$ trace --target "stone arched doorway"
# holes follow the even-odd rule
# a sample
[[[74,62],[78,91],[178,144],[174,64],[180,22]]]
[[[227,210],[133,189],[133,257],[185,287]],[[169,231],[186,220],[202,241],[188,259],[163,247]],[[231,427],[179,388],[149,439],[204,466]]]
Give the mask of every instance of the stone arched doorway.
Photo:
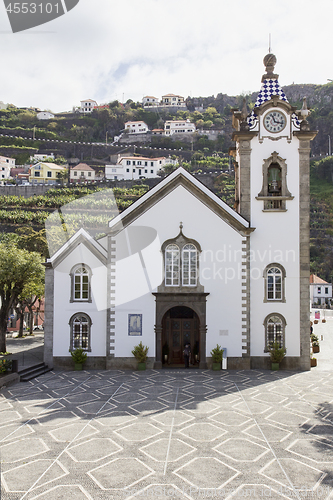
[[[183,352],[185,344],[190,344],[191,350],[191,366],[198,366],[200,358],[200,337],[199,320],[198,316],[194,310],[186,306],[174,306],[165,313],[162,322],[162,364],[165,366],[173,366],[177,365],[184,366],[184,359]],[[164,358],[167,352],[167,359]]]
[[[156,292],[152,294],[156,297],[156,313],[155,334],[156,332],[155,343],[156,348],[154,368],[158,369],[162,368],[162,351],[163,341],[162,337],[166,337],[163,331],[164,322],[168,312],[169,311],[177,307],[186,308],[181,311],[188,309],[192,311],[193,318],[197,321],[199,348],[200,357],[199,358],[199,368],[207,369],[206,354],[206,332],[207,328],[206,323],[206,298],[209,293],[202,292],[180,293],[172,293]],[[192,349],[195,347],[191,345]]]

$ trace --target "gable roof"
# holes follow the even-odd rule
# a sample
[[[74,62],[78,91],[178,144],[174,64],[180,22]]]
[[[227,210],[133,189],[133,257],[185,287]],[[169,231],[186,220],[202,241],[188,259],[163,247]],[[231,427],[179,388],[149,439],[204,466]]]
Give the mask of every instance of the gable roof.
[[[57,267],[80,243],[84,244],[105,266],[107,263],[107,252],[103,246],[90,235],[87,231],[82,228],[80,228],[67,242],[63,244],[61,248],[56,251],[47,261],[47,263],[52,265],[52,267]]]
[[[79,163],[79,164],[71,169],[72,170],[79,170],[94,171],[94,169],[88,165],[84,163]]]
[[[161,97],[182,97],[183,99],[183,96],[177,95],[170,93],[168,94],[166,94]]]
[[[128,225],[153,206],[161,199],[174,190],[177,186],[182,186],[186,189],[234,229],[241,234],[248,234],[254,230],[250,226],[249,222],[231,208],[204,185],[182,167],[179,167],[137,200],[120,214],[109,222],[109,230],[117,232]]]
[[[50,169],[53,170],[63,170],[67,168],[62,166],[61,166],[51,162],[45,162],[41,161],[36,163],[32,165],[31,164],[31,168],[36,168],[36,166],[41,165],[45,166]]]
[[[119,157],[118,163],[121,163],[122,160],[140,160],[149,161],[158,161],[163,160],[167,157],[153,157],[135,156],[124,156],[120,158]]]
[[[329,283],[320,278],[316,275],[315,274],[311,274],[310,277],[310,284],[329,284]]]

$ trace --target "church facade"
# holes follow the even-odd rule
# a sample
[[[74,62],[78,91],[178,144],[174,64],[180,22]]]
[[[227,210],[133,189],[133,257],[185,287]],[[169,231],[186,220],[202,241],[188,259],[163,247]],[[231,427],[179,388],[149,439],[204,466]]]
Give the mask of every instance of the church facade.
[[[110,222],[106,236],[97,240],[81,229],[47,261],[46,268],[45,344],[44,352],[45,362],[52,367],[67,368],[72,366],[69,350],[81,347],[88,353],[86,368],[110,369],[115,368],[136,368],[136,362],[130,351],[140,342],[149,347],[148,367],[158,368],[182,365],[184,345],[190,342],[193,362],[201,369],[211,365],[210,351],[218,344],[226,350],[228,369],[270,368],[268,345],[276,341],[288,351],[282,365],[286,369],[310,370],[309,307],[309,169],[310,141],[316,134],[308,129],[306,103],[298,111],[290,105],[274,74],[275,56],[269,53],[265,58],[266,73],[253,111],[249,115],[245,105],[233,115],[235,148],[230,152],[234,157],[236,185],[235,209],[233,210],[181,166]]]

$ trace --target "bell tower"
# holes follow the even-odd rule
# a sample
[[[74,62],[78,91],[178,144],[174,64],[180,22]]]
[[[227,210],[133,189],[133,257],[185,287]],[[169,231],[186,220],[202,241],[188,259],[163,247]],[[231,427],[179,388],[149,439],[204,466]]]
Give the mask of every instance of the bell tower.
[[[274,341],[286,348],[286,356],[282,363],[283,368],[306,370],[310,369],[309,320],[309,216],[310,212],[309,171],[310,143],[317,133],[310,129],[307,119],[309,113],[305,97],[302,109],[298,110],[290,104],[278,81],[278,76],[275,72],[276,56],[270,52],[264,59],[265,73],[262,78],[262,85],[252,112],[248,112],[245,100],[242,109],[233,111],[233,120],[235,148],[232,152],[235,160],[235,210],[249,222],[253,231],[247,238],[247,268],[246,285],[248,354],[252,368],[269,368],[268,346]]]

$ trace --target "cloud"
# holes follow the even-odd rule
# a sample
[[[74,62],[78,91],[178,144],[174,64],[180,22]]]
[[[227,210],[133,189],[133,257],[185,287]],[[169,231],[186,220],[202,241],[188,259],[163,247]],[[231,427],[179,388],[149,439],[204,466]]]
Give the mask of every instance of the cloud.
[[[266,0],[251,2],[244,0],[225,1],[207,0],[203,2],[195,0],[99,0],[80,0],[79,4],[65,15],[34,30],[12,34],[6,16],[0,16],[0,55],[5,74],[2,83],[2,100],[21,106],[32,105],[57,111],[69,110],[82,99],[91,98],[103,103],[124,96],[139,101],[143,95],[152,94],[158,97],[167,92],[207,96],[221,92],[235,95],[245,91],[258,91],[264,69],[262,60],[268,49],[268,34],[272,33],[272,48],[278,59],[276,70],[282,84],[297,83],[326,83],[327,78],[333,78],[333,67],[327,56],[327,49],[332,43],[332,31],[330,25],[331,0],[317,0],[316,5],[308,0],[280,0],[278,8],[270,9]]]

